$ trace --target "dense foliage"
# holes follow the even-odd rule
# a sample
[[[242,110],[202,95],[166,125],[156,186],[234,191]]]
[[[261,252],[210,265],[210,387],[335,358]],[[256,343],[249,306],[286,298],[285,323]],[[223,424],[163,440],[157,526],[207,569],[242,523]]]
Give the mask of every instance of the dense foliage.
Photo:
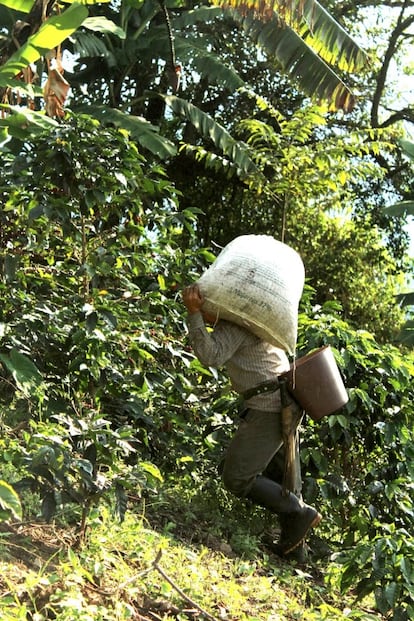
[[[1,188],[2,210],[1,405],[2,450],[0,491],[4,516],[20,514],[20,496],[25,514],[28,490],[42,498],[41,514],[49,520],[69,504],[84,530],[91,506],[107,500],[121,519],[136,496],[151,496],[159,486],[171,486],[177,480],[228,509],[233,502],[222,490],[216,473],[222,452],[236,421],[235,399],[221,373],[201,367],[186,344],[185,319],[178,291],[214,258],[210,250],[195,250],[189,242],[197,225],[197,210],[179,211],[179,197],[160,167],[147,163],[123,131],[99,127],[93,119],[75,116],[32,141],[23,143],[20,153],[4,155]],[[343,589],[354,588],[357,596],[375,593],[378,610],[401,620],[413,617],[412,475],[413,357],[389,345],[380,347],[368,332],[355,330],[344,322],[336,302],[315,307],[312,289],[303,297],[298,355],[327,342],[333,347],[349,389],[350,400],[344,411],[318,423],[306,422],[303,453],[306,498],[319,505],[325,517],[320,533],[344,568],[339,582]]]
[[[406,260],[407,239],[403,228],[404,216],[390,217],[382,208],[408,189],[410,171],[394,142],[405,131],[400,120],[411,121],[409,108],[380,122],[381,103],[389,110],[385,86],[392,58],[399,59],[402,73],[409,70],[400,56],[407,43],[413,13],[410,5],[389,9],[379,38],[375,27],[359,19],[367,5],[332,5],[332,14],[320,10],[318,3],[272,3],[272,16],[264,14],[261,5],[255,7],[263,22],[237,12],[238,0],[230,3],[236,10],[223,10],[217,6],[182,5],[181,0],[172,0],[164,6],[151,0],[98,3],[93,0],[63,9],[55,2],[48,3],[42,23],[36,1],[24,0],[18,7],[24,12],[25,28],[19,28],[21,14],[11,10],[8,0],[0,0],[0,8],[4,23],[1,45],[0,87],[4,87],[4,117],[0,122],[2,136],[22,137],[29,121],[43,122],[9,103],[22,104],[22,91],[30,107],[45,108],[51,116],[62,114],[68,86],[72,86],[66,103],[78,114],[84,110],[108,125],[127,129],[150,159],[164,160],[169,180],[181,191],[180,211],[202,207],[195,232],[199,247],[224,243],[248,227],[286,239],[306,255],[308,275],[318,303],[340,298],[345,318],[372,331],[380,340],[393,340],[404,318],[393,298],[401,289],[403,273],[409,269]],[[370,47],[374,36],[387,51],[383,64],[366,62],[366,54],[349,38],[335,16]],[[360,103],[349,116],[335,112],[355,98],[348,92],[351,72]],[[310,106],[304,92],[330,103],[331,114],[322,114]],[[17,70],[30,87],[15,91]],[[44,39],[54,43],[54,51],[45,58]],[[28,62],[36,63],[36,75],[23,69]],[[42,95],[36,85],[47,74],[48,78]],[[337,239],[343,218],[352,222]],[[382,15],[382,9],[374,4],[371,8],[373,16]],[[318,55],[326,61],[322,80]],[[331,222],[332,211],[340,217],[337,225]],[[100,199],[88,188],[88,200]],[[176,68],[180,67],[182,81],[177,80]],[[308,45],[317,52],[309,54]]]
[[[33,517],[77,524],[82,539],[91,520],[124,519],[158,502],[167,504],[156,517],[168,529],[174,527],[174,489],[193,505],[181,517],[190,530],[196,526],[226,539],[240,555],[248,553],[248,540],[239,536],[237,521],[241,515],[256,534],[273,523],[267,514],[224,492],[217,469],[237,420],[237,402],[220,370],[202,368],[188,345],[180,290],[206,267],[223,244],[245,231],[270,234],[298,249],[304,260],[308,283],[301,303],[298,356],[324,344],[331,344],[351,397],[343,410],[316,423],[305,419],[302,443],[305,498],[318,506],[325,517],[311,544],[325,581],[360,601],[368,596],[381,616],[398,621],[414,618],[413,473],[414,352],[394,346],[404,315],[395,300],[408,265],[403,224],[412,207],[412,153],[409,143],[399,141],[413,116],[389,87],[392,62],[397,60],[402,73],[411,71],[402,55],[412,39],[412,2],[387,7],[373,3],[331,3],[331,15],[315,3],[273,3],[271,11],[257,1],[251,11],[236,0],[217,6],[130,0],[63,4],[30,0],[0,0],[0,90],[2,113],[0,121],[0,295],[0,517],[2,522]],[[333,18],[337,16],[371,51],[373,63]],[[62,52],[72,52],[70,71],[62,75]],[[308,100],[304,93],[329,102],[331,111]],[[408,345],[412,340],[411,320],[401,333]],[[349,87],[351,80],[361,102],[348,116],[356,101]],[[398,299],[410,307],[413,294],[401,294]],[[73,550],[69,560],[82,573]],[[402,199],[397,210],[383,207]],[[42,92],[37,82],[48,75]]]
[[[330,313],[328,307],[302,317],[301,338],[307,349],[326,344],[334,346],[349,389],[350,400],[343,412],[329,417],[322,425],[315,425],[311,436],[306,439],[305,461],[311,475],[308,481],[310,497],[317,499],[316,490],[325,499],[328,516],[332,521],[331,537],[338,540],[339,561],[344,564],[345,570],[341,578],[341,586],[345,589],[353,586],[359,598],[374,590],[378,609],[384,613],[392,612],[392,619],[409,619],[413,613],[413,543],[410,534],[413,522],[412,497],[413,493],[412,398],[413,360],[391,346],[379,346],[368,332],[350,330],[348,325]]]

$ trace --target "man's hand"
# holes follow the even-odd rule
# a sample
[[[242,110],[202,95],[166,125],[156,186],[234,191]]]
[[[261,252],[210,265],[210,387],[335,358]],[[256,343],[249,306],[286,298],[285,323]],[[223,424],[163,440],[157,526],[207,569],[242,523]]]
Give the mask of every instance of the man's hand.
[[[182,295],[183,301],[189,313],[193,314],[197,312],[200,312],[204,302],[204,297],[201,292],[197,284],[188,286],[184,289]]]

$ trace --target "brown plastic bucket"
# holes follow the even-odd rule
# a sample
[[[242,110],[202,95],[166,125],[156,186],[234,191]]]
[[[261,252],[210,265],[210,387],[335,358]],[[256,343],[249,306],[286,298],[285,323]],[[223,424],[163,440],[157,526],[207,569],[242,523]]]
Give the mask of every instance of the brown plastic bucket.
[[[325,346],[298,359],[291,366],[291,370],[281,376],[287,378],[289,390],[295,399],[313,420],[317,420],[338,410],[347,403],[349,399],[333,354],[330,346]]]

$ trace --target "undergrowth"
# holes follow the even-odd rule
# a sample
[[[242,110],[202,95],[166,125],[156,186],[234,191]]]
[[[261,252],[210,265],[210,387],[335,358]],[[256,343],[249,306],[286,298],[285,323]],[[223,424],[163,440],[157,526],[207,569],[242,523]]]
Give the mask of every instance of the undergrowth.
[[[62,621],[118,621],[130,619],[145,621],[229,620],[236,621],[313,621],[347,619],[368,621],[383,618],[370,610],[369,601],[355,605],[350,597],[340,596],[335,584],[335,562],[325,559],[313,560],[302,566],[286,563],[268,551],[261,542],[262,530],[267,527],[266,517],[259,512],[254,513],[240,502],[225,508],[191,496],[188,490],[180,496],[179,490],[170,490],[133,506],[122,523],[114,521],[109,506],[101,505],[90,513],[87,530],[80,541],[76,525],[71,525],[58,516],[54,524],[44,524],[34,521],[3,525],[0,540],[0,618],[4,621],[46,621],[53,618]],[[214,527],[218,522],[214,513],[223,508],[221,527]]]

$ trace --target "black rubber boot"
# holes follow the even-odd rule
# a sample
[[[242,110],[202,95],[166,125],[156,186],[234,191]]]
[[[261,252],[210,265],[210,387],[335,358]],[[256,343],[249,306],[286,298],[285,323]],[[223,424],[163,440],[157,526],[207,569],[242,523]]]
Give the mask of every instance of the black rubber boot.
[[[248,494],[248,496],[253,502],[265,507],[274,513],[282,516],[283,528],[282,526],[283,541],[280,541],[279,547],[282,554],[287,555],[300,545],[304,540],[309,530],[317,525],[321,521],[322,517],[317,510],[306,504],[293,493],[284,494],[283,489],[281,485],[263,476],[258,476]]]
[[[295,563],[299,565],[303,565],[307,563],[308,559],[308,548],[305,542],[303,541],[289,553],[284,553],[284,546],[280,543],[283,539],[283,532],[277,540],[272,533],[265,533],[262,538],[262,542],[269,551],[286,561]]]

